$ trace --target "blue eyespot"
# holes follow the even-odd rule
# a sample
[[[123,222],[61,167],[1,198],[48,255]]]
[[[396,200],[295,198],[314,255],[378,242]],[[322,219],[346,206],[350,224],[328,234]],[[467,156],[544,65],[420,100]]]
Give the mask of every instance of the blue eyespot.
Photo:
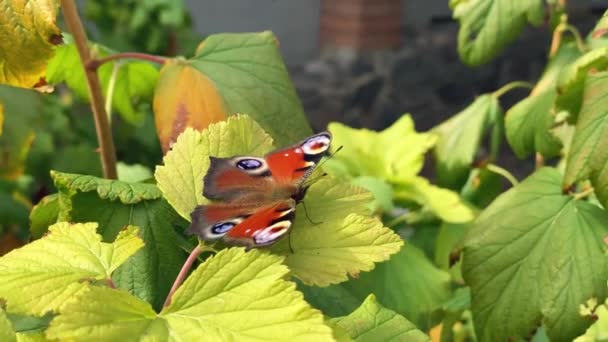
[[[254,170],[259,168],[263,165],[262,164],[259,160],[253,159],[243,159],[239,161],[238,161],[236,165],[239,168],[245,170]]]
[[[230,222],[220,222],[212,226],[211,231],[215,234],[224,234],[234,227],[237,224]]]

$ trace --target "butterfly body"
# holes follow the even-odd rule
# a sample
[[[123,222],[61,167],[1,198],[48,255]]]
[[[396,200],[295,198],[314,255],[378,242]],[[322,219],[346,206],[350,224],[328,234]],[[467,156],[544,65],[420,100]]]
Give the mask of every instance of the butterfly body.
[[[204,186],[203,194],[206,198],[217,202],[212,204],[198,206],[192,213],[192,224],[189,231],[205,240],[215,240],[220,238],[229,243],[246,246],[250,248],[270,245],[286,235],[295,217],[296,204],[304,198],[307,188],[304,183],[322,157],[328,153],[331,140],[331,134],[324,132],[312,136],[293,146],[271,152],[264,157],[238,156],[227,158],[210,157],[210,167],[203,180]]]

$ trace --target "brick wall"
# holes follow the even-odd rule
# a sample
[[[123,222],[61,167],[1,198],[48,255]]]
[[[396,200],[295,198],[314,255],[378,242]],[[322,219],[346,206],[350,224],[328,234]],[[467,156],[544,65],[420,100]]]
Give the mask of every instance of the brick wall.
[[[382,49],[398,47],[401,41],[402,9],[402,0],[322,0],[321,15],[321,47],[364,49]]]

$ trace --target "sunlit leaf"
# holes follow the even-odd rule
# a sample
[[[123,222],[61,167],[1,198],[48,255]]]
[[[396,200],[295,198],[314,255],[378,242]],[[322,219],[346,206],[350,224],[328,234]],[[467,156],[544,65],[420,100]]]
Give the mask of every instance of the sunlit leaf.
[[[32,88],[44,77],[48,61],[54,55],[55,45],[61,42],[61,32],[56,23],[58,2],[54,0],[35,0],[31,1],[11,0],[2,0],[0,4],[0,34],[1,38],[0,43],[0,84],[6,84],[19,87]]]
[[[0,341],[12,342],[16,342],[17,341],[15,331],[14,333],[13,327],[11,323],[8,319],[4,310],[1,306],[0,308]]]
[[[333,147],[342,146],[344,147],[329,160],[324,165],[331,174],[346,179],[351,179],[356,184],[358,179],[363,177],[382,180],[393,188],[391,192],[395,199],[413,201],[425,206],[432,212],[443,219],[456,222],[464,222],[472,219],[473,214],[456,193],[433,186],[424,178],[417,176],[423,166],[425,153],[436,143],[437,135],[430,133],[417,133],[414,128],[413,121],[409,115],[404,115],[390,127],[380,132],[376,132],[365,129],[356,129],[337,123],[330,123],[329,128],[333,136]],[[380,195],[384,203],[388,203],[386,188]]]
[[[368,296],[361,306],[349,315],[345,317],[334,318],[330,320],[331,325],[336,325],[346,330],[354,341],[386,341],[393,340],[419,342],[422,341],[430,341],[430,338],[421,331],[412,323],[402,316],[391,310],[385,308],[377,302],[376,298],[373,294]]]
[[[444,221],[454,223],[461,223],[471,221],[474,217],[474,211],[466,204],[465,204],[457,193],[447,189],[441,188],[431,184],[426,178],[420,177],[414,177],[411,181],[398,184],[395,185],[394,191],[396,199],[414,201],[422,205],[424,209],[429,210]]]
[[[87,285],[82,280],[107,280],[121,264],[143,246],[143,242],[137,236],[137,227],[127,227],[119,234],[114,243],[103,243],[100,236],[96,234],[97,223],[75,224],[60,222],[49,228],[49,233],[45,237],[35,241],[0,258],[0,298],[6,299],[9,312],[41,315],[49,311],[56,311],[69,299],[84,289]]]
[[[582,333],[591,320],[578,315],[578,306],[593,296],[603,301],[606,296],[606,281],[608,277],[608,260],[603,239],[608,232],[608,216],[605,211],[595,205],[563,194],[561,175],[555,169],[543,168],[510,190],[498,197],[479,217],[467,235],[464,248],[463,275],[466,282],[471,288],[472,308],[477,336],[482,341],[500,341],[525,337],[542,322],[551,341],[569,341]]]
[[[105,63],[98,68],[98,72],[104,97],[108,95],[109,86],[113,83],[112,108],[118,111],[125,120],[134,124],[141,124],[144,119],[145,112],[138,108],[139,105],[146,103],[152,98],[155,86],[158,79],[158,71],[155,66],[148,62],[128,60],[112,61]],[[58,47],[55,55],[49,62],[46,78],[49,83],[54,84],[65,82],[79,97],[88,101],[89,97],[88,88],[80,58],[75,45],[70,36],[65,36],[66,44]],[[102,58],[115,53],[112,49],[96,43],[90,43],[89,46],[96,58]],[[115,67],[119,68],[114,72]]]
[[[210,35],[199,46],[194,57],[188,60],[191,66],[197,69],[211,82],[222,98],[228,114],[246,113],[256,120],[274,139],[278,145],[286,145],[310,135],[311,131],[299,99],[280,54],[276,38],[272,32],[266,31],[258,33],[227,33]],[[205,99],[211,103],[217,101]],[[183,91],[181,88],[174,91]]]
[[[593,314],[597,319],[587,330],[584,334],[574,339],[574,342],[593,342],[605,340],[608,335],[608,308],[606,303],[600,305],[595,308],[588,308],[593,310]]]
[[[282,279],[290,272],[282,263],[281,257],[257,251],[244,252],[243,248],[230,248],[222,251],[207,260],[194,271],[176,292],[170,304],[157,315],[150,306],[125,292],[107,288],[91,287],[75,301],[63,308],[62,314],[52,321],[46,336],[59,339],[92,340],[156,339],[161,340],[196,340],[204,336],[206,340],[273,340],[278,339],[300,341],[317,341],[332,340],[332,332],[323,322],[323,317],[318,311],[311,309],[295,289],[295,285]]]
[[[222,122],[212,125],[206,130],[201,133],[191,129],[186,130],[181,134],[173,148],[163,159],[163,166],[156,167],[155,176],[159,187],[168,201],[182,217],[190,221],[190,214],[197,205],[204,204],[208,202],[203,196],[203,178],[209,166],[209,156],[226,157],[237,155],[255,155],[260,156],[272,149],[272,140],[251,118],[242,115],[230,117],[226,122]]]
[[[344,165],[344,169],[351,177],[364,176],[372,176],[387,180],[389,183],[414,177],[421,171],[424,161],[424,154],[435,144],[437,137],[433,134],[416,132],[412,118],[408,115],[404,115],[384,131],[378,132],[365,129],[355,129],[339,123],[330,123],[328,127],[333,136],[332,143],[334,150],[342,145],[343,148],[328,161],[328,169],[333,170],[332,163],[338,162]]]
[[[135,225],[140,227],[140,236],[145,243],[144,247],[116,270],[112,276],[118,288],[125,289],[136,296],[151,303],[156,309],[161,306],[173,282],[185,260],[185,254],[178,246],[176,233],[173,227],[179,222],[179,216],[174,212],[166,201],[160,197],[160,192],[154,184],[132,183],[97,178],[89,176],[58,173],[52,173],[56,184],[61,192],[60,207],[64,219],[73,222],[86,222],[95,220],[101,223],[102,227],[98,232],[102,236],[104,241],[113,241],[125,225]]]
[[[154,98],[154,106],[155,120],[159,138],[164,151],[168,151],[179,135],[188,127],[201,131],[211,124],[225,119],[228,115],[222,98],[213,82],[201,72],[193,67],[190,62],[182,59],[176,59],[167,61],[160,72],[159,82],[156,86]]]
[[[474,66],[486,63],[498,54],[519,35],[527,23],[537,26],[542,23],[545,15],[543,0],[450,0],[450,6],[453,10],[453,15],[460,23],[460,29],[458,35],[458,49],[460,56],[464,63]]]
[[[386,260],[392,254],[397,252],[403,243],[399,237],[383,225],[378,219],[371,217],[368,208],[372,198],[369,192],[325,175],[312,183],[303,201],[297,209],[295,222],[292,226],[289,236],[276,244],[272,250],[278,253],[287,255],[287,263],[292,270],[293,274],[307,284],[328,285],[346,280],[348,275],[372,269],[375,262]],[[190,214],[196,205],[207,203],[202,195],[203,179],[209,164],[209,156],[262,155],[270,150],[271,140],[252,120],[244,116],[234,116],[226,121],[211,125],[201,133],[188,129],[180,136],[170,152],[164,158],[164,166],[159,166],[156,171],[156,179],[166,198],[183,217],[190,220]]]

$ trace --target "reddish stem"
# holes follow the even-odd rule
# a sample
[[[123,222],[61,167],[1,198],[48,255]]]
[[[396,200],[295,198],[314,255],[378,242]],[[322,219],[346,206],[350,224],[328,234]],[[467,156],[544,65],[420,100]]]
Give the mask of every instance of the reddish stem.
[[[167,58],[165,57],[135,52],[127,52],[123,53],[119,53],[110,55],[102,58],[90,60],[87,64],[87,68],[90,70],[95,70],[105,63],[115,60],[122,59],[137,59],[149,61],[154,63],[163,64],[166,62]]]
[[[173,295],[185,279],[194,262],[203,250],[200,246],[196,246],[192,251],[184,264],[181,269],[175,281],[170,290],[163,307],[164,308],[169,306]]]
[[[115,284],[111,278],[107,278],[106,281],[106,282],[110,288],[115,289],[116,289],[116,285]]]

